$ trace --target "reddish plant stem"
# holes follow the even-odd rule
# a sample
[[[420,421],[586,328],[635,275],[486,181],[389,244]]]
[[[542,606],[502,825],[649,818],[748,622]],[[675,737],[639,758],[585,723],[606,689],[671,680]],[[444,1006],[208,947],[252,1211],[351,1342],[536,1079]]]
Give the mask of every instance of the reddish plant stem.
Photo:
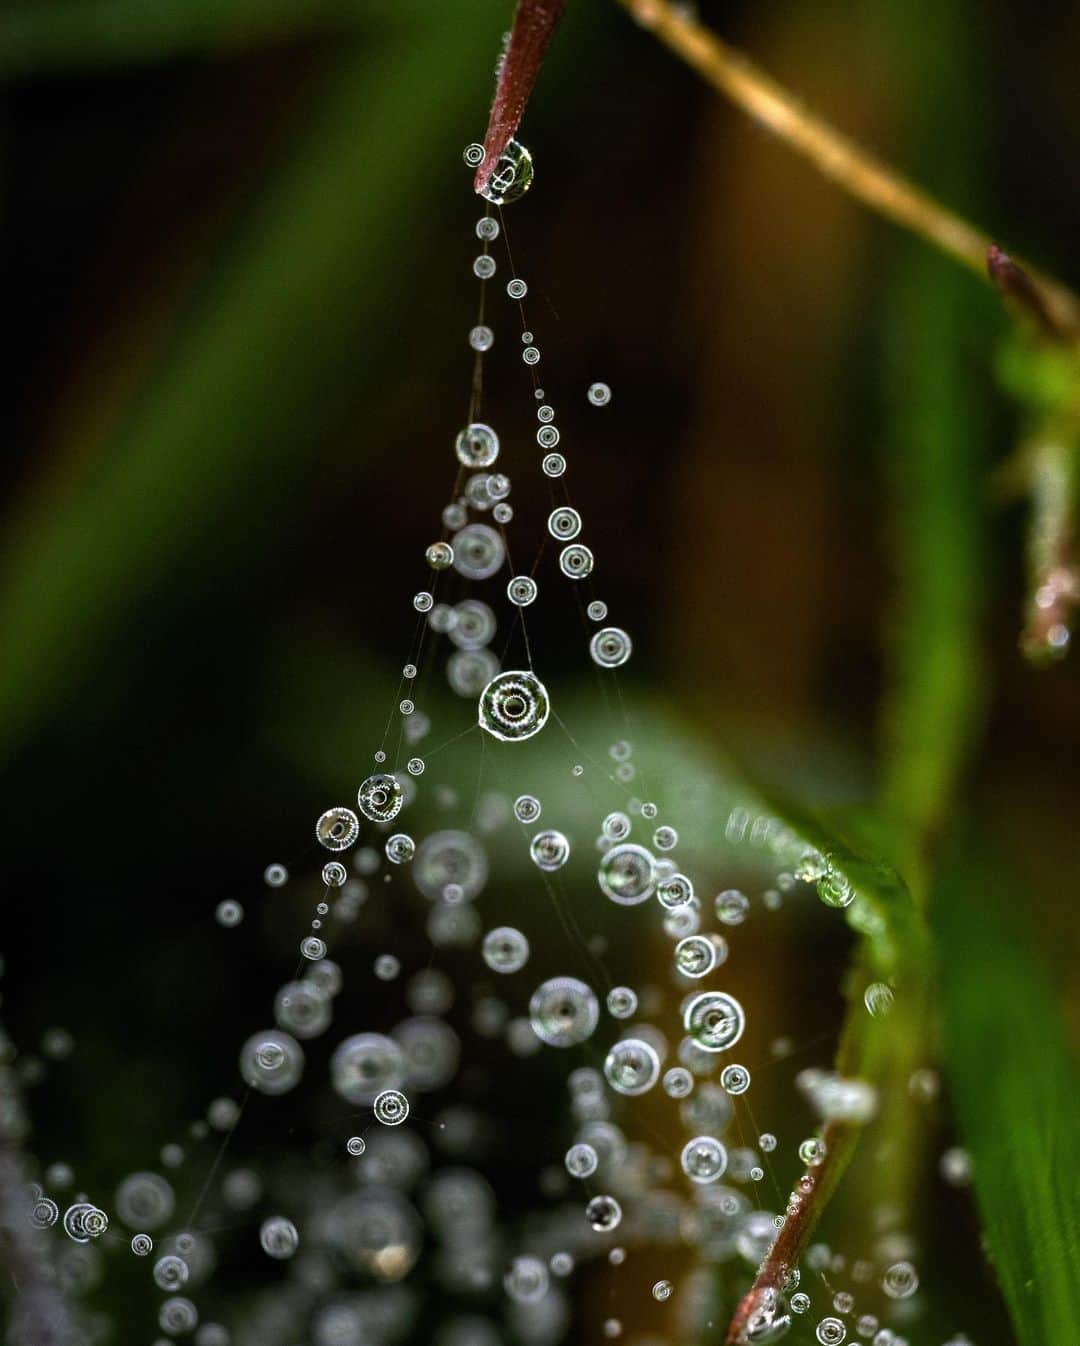
[[[753,1285],[740,1302],[731,1320],[725,1340],[727,1346],[739,1346],[748,1339],[747,1330],[756,1316],[782,1291],[804,1252],[818,1221],[842,1175],[854,1150],[859,1128],[851,1123],[835,1121],[826,1124],[822,1137],[827,1151],[821,1163],[808,1167],[795,1193],[799,1198],[799,1205],[788,1210],[785,1222],[757,1273]]]
[[[484,158],[475,175],[474,188],[478,194],[484,190],[499,158],[518,128],[555,28],[565,6],[565,0],[518,0],[508,47],[500,63],[495,94],[484,139]]]

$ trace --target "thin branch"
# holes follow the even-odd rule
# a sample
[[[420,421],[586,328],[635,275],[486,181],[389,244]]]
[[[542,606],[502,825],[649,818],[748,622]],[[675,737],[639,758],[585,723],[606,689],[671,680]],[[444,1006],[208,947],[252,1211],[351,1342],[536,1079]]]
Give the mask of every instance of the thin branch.
[[[499,66],[495,94],[484,139],[484,157],[475,175],[474,188],[477,193],[482,193],[499,159],[519,125],[551,38],[565,5],[565,0],[518,0],[508,46]]]
[[[618,0],[642,27],[646,28],[713,86],[817,167],[825,175],[870,209],[917,234],[986,280],[993,239],[945,207],[845,135],[802,106],[793,95],[714,34],[666,0]],[[1060,282],[1026,266],[1026,273],[1052,326],[1075,337],[1080,331],[1080,299]]]

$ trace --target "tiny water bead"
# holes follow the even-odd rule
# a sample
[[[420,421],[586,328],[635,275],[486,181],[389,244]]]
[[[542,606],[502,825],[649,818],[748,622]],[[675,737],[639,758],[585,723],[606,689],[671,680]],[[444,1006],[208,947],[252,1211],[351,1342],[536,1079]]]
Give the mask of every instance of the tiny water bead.
[[[373,1104],[373,1110],[376,1120],[385,1126],[396,1126],[401,1124],[408,1118],[410,1107],[407,1097],[398,1089],[387,1089],[380,1092],[375,1098]]]
[[[656,889],[655,859],[647,849],[635,843],[621,843],[613,846],[607,850],[601,861],[598,873],[598,883],[603,893],[612,901],[621,905],[635,905],[648,899]]]
[[[298,1231],[292,1221],[283,1216],[271,1216],[264,1220],[260,1228],[259,1238],[262,1249],[268,1256],[277,1260],[286,1260],[292,1257],[298,1249],[300,1240]]]
[[[676,945],[674,953],[675,966],[679,972],[688,977],[697,979],[707,975],[717,964],[717,948],[708,936],[700,935],[691,935],[679,941]]]
[[[811,1306],[811,1301],[809,1295],[802,1291],[798,1291],[792,1295],[789,1301],[789,1306],[792,1311],[797,1314],[804,1314]]]
[[[420,591],[414,595],[413,604],[415,610],[422,613],[432,610],[434,600],[430,592],[426,591]]]
[[[351,1136],[346,1143],[346,1150],[349,1155],[353,1157],[358,1157],[364,1155],[366,1148],[366,1140],[361,1136]]]
[[[888,1014],[894,1002],[895,997],[893,992],[889,986],[881,982],[875,982],[867,986],[864,993],[864,1004],[868,1012],[874,1017],[883,1017]]]
[[[884,1273],[881,1279],[881,1286],[887,1296],[893,1299],[902,1299],[910,1297],[917,1291],[919,1284],[918,1274],[913,1264],[907,1261],[900,1261],[890,1266]]]
[[[694,1077],[691,1071],[684,1066],[673,1067],[664,1073],[662,1084],[663,1090],[673,1099],[681,1099],[687,1097],[694,1089]]]
[[[798,1154],[801,1161],[809,1167],[817,1166],[824,1160],[826,1153],[826,1147],[823,1139],[819,1137],[810,1137],[803,1140],[798,1147]]]
[[[745,919],[749,909],[749,899],[741,891],[730,889],[718,894],[714,901],[714,908],[717,918],[724,924],[728,926],[735,926],[741,924]]]
[[[400,973],[401,967],[400,960],[392,954],[383,954],[376,958],[374,965],[374,974],[380,981],[388,981],[395,980]]]
[[[404,803],[404,791],[400,782],[390,773],[376,773],[366,778],[359,789],[357,800],[360,811],[370,821],[387,822],[396,817]]]
[[[550,453],[545,456],[541,465],[545,475],[551,478],[558,478],[565,474],[567,464],[564,456],[559,453]]]
[[[443,540],[429,545],[425,552],[425,559],[427,563],[433,570],[440,571],[449,568],[453,561],[453,552],[451,546]]]
[[[407,716],[412,714],[415,709],[415,704],[411,699],[405,698],[399,704],[399,710],[401,714]]]
[[[542,807],[540,800],[532,795],[525,794],[520,796],[514,801],[513,810],[518,821],[525,824],[530,824],[538,820],[541,815]]]
[[[550,709],[547,691],[535,674],[522,670],[500,673],[487,684],[480,697],[478,716],[480,726],[497,739],[504,741],[517,741],[531,737],[540,731],[547,722]]]
[[[566,1153],[564,1162],[567,1172],[573,1177],[580,1179],[587,1178],[597,1171],[599,1161],[597,1152],[593,1146],[584,1142],[579,1142],[570,1146]]]
[[[831,867],[818,881],[816,885],[818,896],[824,904],[833,908],[847,908],[855,899],[855,890],[846,876],[838,870]]]
[[[322,867],[321,876],[323,881],[328,887],[339,888],[347,881],[347,871],[344,865],[338,861],[329,861]]]
[[[725,1066],[720,1075],[720,1083],[722,1088],[731,1095],[741,1095],[747,1091],[751,1082],[751,1074],[747,1068],[738,1064],[730,1064]]]
[[[519,300],[525,297],[527,293],[528,287],[525,281],[519,278],[513,278],[507,283],[506,290],[508,296],[513,300]]]
[[[534,168],[530,152],[517,139],[511,139],[496,162],[486,185],[480,194],[497,206],[511,204],[527,192],[533,182]],[[479,162],[469,166],[479,166]]]
[[[232,928],[243,922],[244,910],[241,904],[233,899],[224,899],[217,906],[215,910],[215,918],[222,927]]]
[[[580,532],[582,523],[580,514],[573,508],[566,506],[558,508],[551,512],[548,519],[548,530],[551,536],[558,540],[568,541],[576,537]]]
[[[604,382],[595,382],[587,389],[587,399],[594,406],[601,407],[607,405],[610,401],[612,396],[610,387]]]
[[[505,543],[497,531],[486,524],[474,523],[467,525],[454,535],[452,542],[454,553],[454,568],[467,579],[482,580],[494,575],[503,565],[505,558]]]
[[[668,1280],[659,1280],[653,1285],[652,1290],[653,1298],[659,1302],[664,1302],[671,1297],[674,1288],[672,1282]]]
[[[155,1283],[160,1289],[170,1292],[180,1288],[187,1283],[190,1273],[188,1265],[183,1258],[174,1254],[166,1254],[158,1259],[153,1266],[152,1273]]]
[[[621,841],[629,835],[632,826],[630,818],[624,811],[613,811],[604,818],[602,825],[602,831],[605,837],[616,842]]]
[[[327,947],[325,940],[316,936],[310,936],[301,941],[300,950],[302,957],[310,961],[318,961],[326,957]]]
[[[610,989],[606,997],[606,1007],[610,1015],[615,1018],[621,1020],[630,1018],[636,1013],[638,1006],[638,995],[632,988],[625,986],[617,986]]]
[[[288,872],[285,866],[278,863],[274,863],[266,867],[264,874],[264,880],[268,887],[279,888],[288,882]]]
[[[469,424],[459,432],[455,440],[455,450],[457,458],[464,466],[472,468],[487,467],[494,463],[498,457],[500,446],[498,435],[490,425],[480,422],[474,422]]]
[[[522,359],[524,363],[530,366],[535,366],[540,360],[540,352],[538,348],[534,346],[526,346],[522,353]]]
[[[614,1196],[604,1194],[593,1197],[586,1207],[586,1218],[591,1228],[596,1232],[610,1232],[619,1226],[622,1218],[622,1207]]]
[[[711,1136],[697,1136],[686,1143],[681,1153],[680,1161],[683,1172],[696,1184],[709,1184],[718,1180],[727,1168],[728,1158],[726,1149],[720,1141]]]
[[[513,519],[513,509],[511,505],[507,503],[500,503],[495,505],[493,512],[493,516],[496,521],[501,524],[507,524]]]
[[[634,1096],[647,1092],[656,1084],[660,1074],[660,1061],[656,1051],[648,1042],[638,1038],[625,1038],[613,1045],[605,1060],[604,1069],[605,1077],[613,1089],[620,1094]]]
[[[692,881],[685,874],[675,873],[657,884],[657,895],[659,903],[666,909],[671,911],[695,902],[695,894]]]
[[[524,607],[533,603],[537,597],[538,587],[535,581],[530,576],[520,575],[512,578],[507,585],[507,595],[511,603],[518,607]]]
[[[594,621],[602,621],[606,619],[608,614],[608,608],[606,603],[600,600],[594,600],[588,604],[586,611],[589,618]]]
[[[473,168],[479,167],[485,157],[485,151],[482,144],[473,142],[469,144],[463,152],[463,159],[466,165]],[[477,226],[477,233],[481,234],[480,226],[486,222],[482,219]],[[492,223],[496,223],[496,234],[498,230],[497,223],[492,219]],[[486,232],[480,236],[489,237]]]
[[[530,844],[530,856],[537,867],[546,872],[552,872],[561,868],[566,864],[570,853],[570,844],[568,839],[561,831],[549,829],[535,834]]]
[[[414,777],[423,774],[425,767],[425,763],[423,759],[419,757],[411,757],[407,763],[407,772]]]
[[[632,640],[625,630],[615,627],[606,627],[594,633],[589,646],[590,655],[594,663],[603,668],[618,668],[627,662],[632,652]]]
[[[519,930],[513,927],[503,926],[490,930],[484,939],[482,949],[484,961],[491,970],[503,974],[509,974],[520,970],[528,961],[530,949],[527,937]]]
[[[414,858],[416,851],[416,843],[412,837],[403,833],[393,835],[387,839],[384,849],[387,859],[394,864],[406,864]]]
[[[133,1253],[138,1256],[147,1256],[153,1250],[153,1241],[149,1234],[143,1233],[137,1233],[132,1237],[130,1246]]]
[[[556,426],[552,424],[545,424],[540,427],[536,433],[536,439],[541,448],[552,449],[560,442],[561,436],[560,432]]]
[[[418,672],[417,665],[408,663],[403,666],[402,675],[406,680],[412,680],[416,678]]]
[[[740,1039],[745,1027],[745,1013],[740,1003],[733,997],[724,993],[715,991],[702,993],[690,1000],[685,1009],[683,1019],[685,1029],[698,1045],[708,1052],[720,1052],[729,1049]]]
[[[354,843],[359,833],[359,820],[351,810],[343,807],[335,807],[324,812],[316,823],[316,837],[320,844],[330,851],[343,851]]]
[[[678,831],[673,827],[665,825],[656,829],[653,836],[653,843],[658,850],[665,851],[673,849],[678,844]]]
[[[489,326],[481,324],[471,328],[468,337],[468,344],[475,352],[484,353],[492,348],[494,342],[494,333]]]
[[[475,276],[480,279],[488,279],[494,275],[497,268],[496,259],[489,254],[485,253],[478,256],[474,259],[472,270]]]
[[[54,1226],[59,1217],[59,1208],[56,1202],[50,1198],[42,1196],[33,1203],[30,1212],[30,1222],[34,1228],[42,1229]]]
[[[293,1088],[301,1077],[304,1065],[304,1053],[298,1042],[289,1034],[275,1030],[265,1030],[248,1038],[241,1049],[239,1060],[240,1073],[246,1084],[257,1091],[269,1095],[281,1094]]]
[[[562,549],[559,558],[560,569],[565,576],[575,580],[585,578],[592,572],[594,565],[594,559],[592,551],[586,546],[582,544],[573,544]]]
[[[815,1334],[818,1342],[823,1346],[841,1346],[846,1337],[846,1325],[838,1318],[829,1316],[820,1320],[816,1327]]]
[[[540,1040],[550,1046],[567,1049],[586,1041],[596,1028],[599,1017],[599,1006],[595,995],[589,986],[577,979],[569,976],[558,976],[542,983],[532,995],[529,1005],[529,1015],[533,1030]]]

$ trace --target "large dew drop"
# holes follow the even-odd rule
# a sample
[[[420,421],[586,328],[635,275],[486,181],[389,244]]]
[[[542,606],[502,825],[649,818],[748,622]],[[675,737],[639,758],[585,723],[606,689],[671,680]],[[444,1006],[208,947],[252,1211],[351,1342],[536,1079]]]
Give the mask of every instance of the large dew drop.
[[[534,173],[532,155],[518,140],[511,139],[498,159],[486,185],[481,195],[494,204],[499,206],[512,203],[524,195],[532,184]]]
[[[550,707],[546,689],[533,673],[526,671],[508,671],[498,675],[489,682],[481,695],[479,703],[479,725],[494,737],[503,741],[515,741],[531,737],[540,731],[547,722]]]

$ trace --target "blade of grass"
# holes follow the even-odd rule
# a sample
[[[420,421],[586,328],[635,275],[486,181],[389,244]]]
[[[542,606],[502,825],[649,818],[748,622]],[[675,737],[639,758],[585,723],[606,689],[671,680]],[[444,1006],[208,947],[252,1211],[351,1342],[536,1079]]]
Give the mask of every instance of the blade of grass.
[[[941,877],[934,905],[934,925],[943,961],[944,1037],[954,1102],[963,1140],[973,1160],[973,1181],[986,1244],[1011,1315],[1018,1340],[1025,1346],[1038,1346],[1070,1334],[1080,1320],[1080,1119],[1077,1107],[1080,1078],[1066,1043],[1061,1010],[1032,951],[1018,915],[1023,908],[1024,882],[1010,873],[1003,859],[984,846],[958,853]]]

